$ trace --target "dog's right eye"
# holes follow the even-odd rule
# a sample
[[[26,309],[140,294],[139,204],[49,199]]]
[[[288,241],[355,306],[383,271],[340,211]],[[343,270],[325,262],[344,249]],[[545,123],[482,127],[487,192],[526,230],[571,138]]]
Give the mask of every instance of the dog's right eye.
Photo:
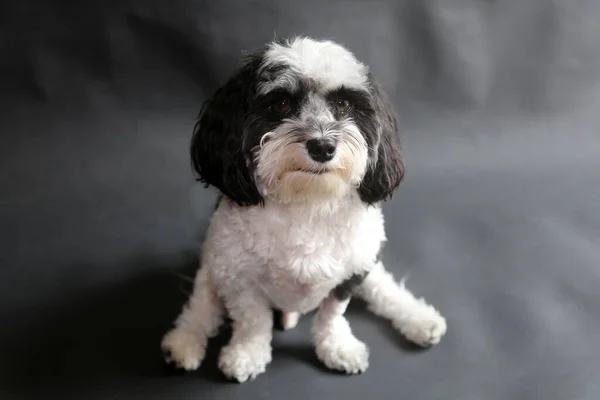
[[[276,112],[278,114],[284,115],[288,114],[291,110],[292,108],[291,103],[289,99],[284,97],[275,101],[270,107],[272,111]]]

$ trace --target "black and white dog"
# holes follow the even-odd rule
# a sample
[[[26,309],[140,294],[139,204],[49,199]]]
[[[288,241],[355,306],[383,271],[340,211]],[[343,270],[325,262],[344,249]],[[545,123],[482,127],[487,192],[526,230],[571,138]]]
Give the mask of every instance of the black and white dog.
[[[222,195],[207,232],[193,294],[161,344],[168,361],[185,370],[195,370],[203,359],[208,338],[216,333],[225,315],[231,318],[233,331],[230,343],[220,352],[219,367],[227,377],[243,382],[264,372],[272,357],[273,309],[282,310],[282,325],[287,329],[295,327],[300,315],[316,309],[312,332],[317,357],[329,368],[352,374],[365,371],[368,366],[369,352],[367,346],[355,337],[344,315],[352,294],[361,297],[373,312],[388,319],[409,340],[423,346],[437,344],[446,331],[446,321],[434,308],[415,296],[385,270],[379,255],[386,238],[381,203],[392,195],[403,179],[404,169],[396,117],[384,92],[367,67],[345,48],[331,41],[319,41],[304,37],[272,42],[260,51],[248,55],[236,73],[203,105],[191,144],[192,163],[200,181],[218,188]]]

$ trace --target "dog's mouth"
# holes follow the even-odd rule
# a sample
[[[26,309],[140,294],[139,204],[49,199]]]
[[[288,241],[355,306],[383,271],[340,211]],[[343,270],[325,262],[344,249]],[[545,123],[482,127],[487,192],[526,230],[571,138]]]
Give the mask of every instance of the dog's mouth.
[[[291,171],[292,172],[296,172],[309,174],[314,175],[322,175],[331,172],[329,169],[309,169],[301,168],[303,169],[299,169]]]

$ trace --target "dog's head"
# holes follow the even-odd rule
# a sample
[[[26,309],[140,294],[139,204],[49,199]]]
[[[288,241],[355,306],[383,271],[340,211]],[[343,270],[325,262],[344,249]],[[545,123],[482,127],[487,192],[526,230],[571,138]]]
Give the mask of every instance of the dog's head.
[[[345,48],[331,41],[318,41],[308,38],[295,38],[287,41],[273,42],[264,49],[248,55],[236,73],[202,107],[192,140],[191,153],[193,166],[202,182],[216,187],[226,196],[241,205],[261,204],[266,197],[283,203],[318,201],[344,196],[355,189],[364,203],[372,204],[389,198],[402,181],[404,173],[396,116],[387,97],[366,66]]]

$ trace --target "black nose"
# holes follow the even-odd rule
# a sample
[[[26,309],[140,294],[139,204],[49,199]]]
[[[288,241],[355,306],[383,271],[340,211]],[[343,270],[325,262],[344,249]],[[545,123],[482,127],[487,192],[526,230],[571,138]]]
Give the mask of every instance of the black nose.
[[[306,146],[308,153],[312,159],[318,162],[326,162],[332,160],[335,154],[336,150],[336,146],[332,141],[325,139],[311,139],[306,142]]]

